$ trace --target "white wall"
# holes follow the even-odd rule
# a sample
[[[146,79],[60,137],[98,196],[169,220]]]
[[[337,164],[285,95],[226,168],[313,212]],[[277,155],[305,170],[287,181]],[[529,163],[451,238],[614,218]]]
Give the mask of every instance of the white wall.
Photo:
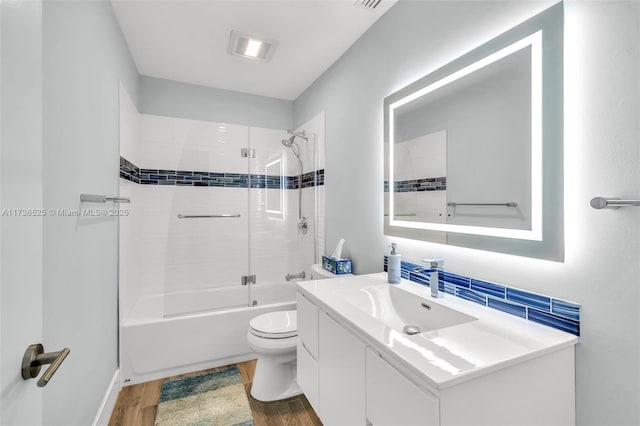
[[[140,296],[142,287],[139,272],[140,268],[135,257],[130,255],[129,251],[136,249],[136,244],[126,237],[132,234],[133,228],[139,224],[134,215],[140,211],[138,210],[140,195],[137,190],[138,185],[120,178],[119,185],[119,196],[131,199],[134,204],[127,206],[128,214],[119,218],[119,225],[118,230],[119,234],[118,249],[119,312],[120,322],[127,316]],[[121,85],[119,89],[119,155],[135,165],[139,158],[140,115],[136,106],[124,87]]]
[[[248,94],[145,76],[140,76],[139,82],[140,92],[140,112],[150,114],[235,124],[278,129],[291,129],[293,125],[293,102],[286,100]]]
[[[0,208],[4,212],[13,209],[38,209],[42,208],[42,18],[42,1],[0,1]],[[35,380],[22,380],[20,367],[26,346],[42,341],[42,292],[43,288],[42,251],[42,218],[1,214],[0,220],[0,331],[0,425],[30,425],[42,423],[43,391],[36,386]]]
[[[118,194],[119,83],[120,79],[135,101],[137,97],[137,74],[109,1],[46,1],[43,8],[44,130],[43,170],[44,178],[44,207],[58,209],[78,209],[80,193],[91,193],[112,196]],[[72,351],[44,393],[44,416],[46,424],[87,425],[93,421],[118,366],[117,269],[117,219],[114,215],[100,218],[56,217],[47,216],[44,220],[44,348],[69,347]],[[92,209],[98,205],[83,205]]]
[[[427,256],[442,256],[451,271],[576,301],[582,304],[582,337],[577,349],[577,420],[580,425],[633,425],[640,423],[638,400],[640,396],[639,285],[640,216],[637,209],[597,211],[588,206],[593,196],[616,196],[632,198],[639,197],[640,165],[639,148],[640,3],[632,2],[566,2],[565,15],[565,262],[559,263],[394,238],[405,257],[414,260]],[[327,164],[327,246],[346,236],[357,274],[382,270],[382,256],[391,240],[382,234],[382,104],[384,97],[537,13],[546,6],[539,2],[440,2],[399,2],[368,31],[363,37],[295,102],[295,123],[301,123],[322,110],[326,116]],[[421,40],[418,50],[408,40]]]

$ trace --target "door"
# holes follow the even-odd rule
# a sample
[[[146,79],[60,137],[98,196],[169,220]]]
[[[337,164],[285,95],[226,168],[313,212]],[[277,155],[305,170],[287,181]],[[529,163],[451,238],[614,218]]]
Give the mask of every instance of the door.
[[[322,312],[319,315],[319,400],[320,410],[319,415],[324,424],[331,425],[362,425],[366,424],[365,387],[365,345],[326,313]]]
[[[40,1],[24,1],[0,2],[0,235],[0,424],[15,425],[43,423],[43,389],[37,388],[35,380],[23,380],[19,371],[24,352],[28,345],[42,342],[43,330],[43,275],[42,270],[43,220],[38,209],[42,207],[42,33],[41,19],[42,7]]]
[[[315,135],[298,133],[293,144],[283,144],[292,137],[292,133],[283,130],[249,127],[249,146],[253,149],[249,164],[250,183],[249,202],[249,230],[250,274],[255,276],[255,286],[250,287],[250,299],[252,306],[289,301],[295,298],[295,282],[309,277],[310,267],[314,261],[315,239],[315,185],[307,180],[312,179],[315,162]]]
[[[389,425],[393,426],[412,425],[434,426],[440,424],[439,417],[439,399],[434,395],[418,387],[385,361],[375,352],[367,347],[366,354],[366,406],[367,424],[375,426],[382,426]]]

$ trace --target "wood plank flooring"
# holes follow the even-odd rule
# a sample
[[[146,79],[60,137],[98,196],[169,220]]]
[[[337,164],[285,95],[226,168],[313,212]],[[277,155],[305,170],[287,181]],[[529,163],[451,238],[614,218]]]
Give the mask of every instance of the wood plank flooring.
[[[251,397],[250,392],[255,369],[256,360],[237,363],[252,411],[255,426],[323,426],[304,394],[284,400],[266,403],[258,401]],[[203,371],[195,372],[125,387],[120,392],[108,426],[153,426],[162,385],[166,381],[215,371],[229,366],[225,366]]]

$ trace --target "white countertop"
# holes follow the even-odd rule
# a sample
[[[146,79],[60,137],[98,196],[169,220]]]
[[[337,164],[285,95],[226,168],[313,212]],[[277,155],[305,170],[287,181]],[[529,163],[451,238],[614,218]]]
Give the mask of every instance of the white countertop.
[[[359,296],[356,306],[347,300],[361,290],[360,294],[369,297],[372,292],[368,290],[381,285],[388,285],[386,272],[321,280],[298,282],[299,290],[309,299],[354,331],[368,344],[387,357],[391,356],[428,385],[436,389],[442,389],[459,383],[556,350],[576,344],[579,340],[576,336],[447,294],[444,298],[431,298],[428,287],[403,279],[401,283],[393,286],[429,300],[429,304],[444,306],[477,318],[473,321],[449,327],[413,335],[407,335],[375,319],[368,310],[376,308],[373,299],[368,308],[367,301]]]

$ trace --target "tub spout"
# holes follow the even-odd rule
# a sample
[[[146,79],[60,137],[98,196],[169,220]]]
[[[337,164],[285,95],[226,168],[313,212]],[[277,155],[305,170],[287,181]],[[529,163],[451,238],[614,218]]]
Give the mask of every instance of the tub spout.
[[[299,278],[301,279],[305,279],[306,275],[304,271],[302,272],[293,274],[287,273],[285,277],[286,281],[290,281],[293,279]]]

